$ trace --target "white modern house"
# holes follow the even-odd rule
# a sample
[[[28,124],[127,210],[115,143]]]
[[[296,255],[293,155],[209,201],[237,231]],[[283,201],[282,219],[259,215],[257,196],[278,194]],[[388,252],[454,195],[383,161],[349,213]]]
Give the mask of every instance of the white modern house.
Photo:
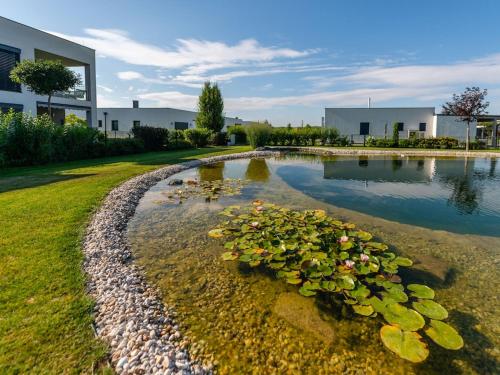
[[[101,131],[106,131],[109,136],[116,137],[128,137],[134,125],[158,127],[181,130],[190,129],[195,127],[195,120],[197,116],[197,112],[171,108],[140,108],[138,100],[134,100],[131,108],[97,108],[97,128]],[[227,127],[235,125],[244,125],[246,122],[238,118],[225,117],[225,124],[223,130],[227,130]]]
[[[362,143],[364,137],[371,136],[377,138],[392,138],[394,124],[398,123],[399,135],[401,139],[413,137],[426,138],[446,136],[453,137],[464,141],[466,137],[466,125],[459,117],[436,114],[435,107],[412,107],[408,108],[325,108],[325,127],[335,127],[342,136],[346,136],[356,143]],[[476,123],[471,123],[470,132],[471,140],[476,136]]]
[[[69,92],[62,92],[55,95],[52,99],[52,112],[56,123],[64,122],[64,118],[67,112],[74,113],[87,120],[87,123],[91,126],[97,122],[96,99],[96,79],[95,50],[45,32],[2,17],[0,17],[0,111],[7,111],[11,108],[15,110],[30,113],[34,115],[47,113],[47,97],[35,95],[24,87],[12,82],[9,77],[10,72],[17,62],[27,59],[36,60],[40,59],[61,61],[64,65],[77,72],[82,77],[82,85]]]

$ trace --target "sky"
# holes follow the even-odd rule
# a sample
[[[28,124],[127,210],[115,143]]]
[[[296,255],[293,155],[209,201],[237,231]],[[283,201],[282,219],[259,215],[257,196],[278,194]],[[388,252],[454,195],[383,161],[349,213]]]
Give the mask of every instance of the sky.
[[[77,1],[25,0],[15,2],[0,0],[0,15],[80,43],[96,50],[98,107],[130,107],[133,99],[138,99],[143,107],[169,107],[195,110],[200,89],[205,81],[217,82],[224,96],[226,116],[237,116],[246,120],[267,120],[276,125],[303,124],[320,125],[325,107],[366,107],[369,96],[373,107],[440,106],[469,85],[488,89],[489,113],[500,114],[500,1],[494,0],[344,1],[286,0],[134,1],[95,0]]]

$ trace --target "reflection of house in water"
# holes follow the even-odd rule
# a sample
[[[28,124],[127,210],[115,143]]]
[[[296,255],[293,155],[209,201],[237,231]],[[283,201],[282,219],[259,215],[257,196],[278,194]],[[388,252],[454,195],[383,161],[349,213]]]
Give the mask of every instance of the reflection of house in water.
[[[198,172],[200,181],[204,181],[211,182],[217,180],[224,180],[224,176],[225,162],[218,162],[213,164],[203,165],[198,168]]]
[[[268,181],[270,176],[270,172],[265,159],[263,158],[256,159],[251,159],[248,164],[245,175],[245,178],[256,182],[264,182]]]
[[[380,182],[430,182],[433,176],[435,167],[435,158],[419,159],[406,158],[402,159],[397,157],[389,158],[371,158],[361,155],[358,159],[340,158],[333,160],[326,160],[323,162],[324,166],[324,179],[353,180]]]

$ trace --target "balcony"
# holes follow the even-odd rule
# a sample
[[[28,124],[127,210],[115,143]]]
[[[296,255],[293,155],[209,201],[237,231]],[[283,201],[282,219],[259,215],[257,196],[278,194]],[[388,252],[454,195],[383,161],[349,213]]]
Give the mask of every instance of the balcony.
[[[62,64],[76,73],[80,76],[82,84],[68,91],[55,93],[54,97],[69,99],[87,101],[85,100],[90,100],[90,96],[88,88],[90,84],[90,69],[88,64],[69,58],[51,53],[43,50],[35,49],[35,60],[41,59],[46,60],[53,60],[60,61]]]

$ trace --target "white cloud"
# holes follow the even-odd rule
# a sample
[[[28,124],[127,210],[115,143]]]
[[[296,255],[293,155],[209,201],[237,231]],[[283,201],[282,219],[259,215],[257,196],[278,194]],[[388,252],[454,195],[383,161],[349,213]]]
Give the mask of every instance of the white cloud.
[[[101,108],[124,107],[124,103],[113,98],[110,98],[104,95],[97,94],[97,106]]]
[[[146,78],[141,73],[133,71],[121,71],[123,72],[118,72],[117,75],[119,79],[128,81],[129,80],[133,80],[142,79]]]
[[[107,93],[112,93],[114,90],[106,86],[102,85],[97,85],[97,89],[98,88],[106,92]]]
[[[154,106],[159,107],[170,107],[190,110],[194,110],[197,106],[198,96],[185,94],[177,91],[166,91],[162,92],[146,93],[138,95],[138,98],[142,100],[146,100],[154,102]]]
[[[177,39],[177,43],[172,49],[166,49],[131,39],[126,31],[112,29],[95,29],[89,28],[84,30],[86,36],[75,36],[52,32],[52,34],[74,41],[92,48],[100,55],[117,59],[133,65],[154,66],[164,68],[180,68],[192,66],[198,66],[200,72],[210,69],[228,67],[240,62],[261,62],[284,58],[289,59],[302,57],[316,52],[316,50],[307,50],[301,51],[288,48],[268,47],[262,46],[254,39],[245,39],[234,45],[230,45],[220,42],[192,39]]]

